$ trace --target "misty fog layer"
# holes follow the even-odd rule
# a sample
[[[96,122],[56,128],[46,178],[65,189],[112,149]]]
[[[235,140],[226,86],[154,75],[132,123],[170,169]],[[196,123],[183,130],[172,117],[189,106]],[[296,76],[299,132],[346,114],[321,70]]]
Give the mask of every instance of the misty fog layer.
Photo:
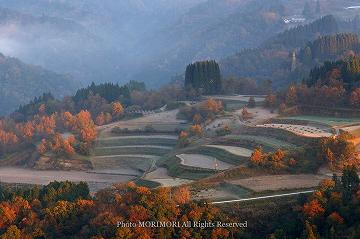
[[[257,0],[101,0],[0,0],[0,52],[6,55],[16,57],[27,63],[39,65],[62,74],[69,74],[83,85],[93,82],[104,82],[108,81],[124,83],[130,80],[144,81],[148,86],[155,87],[184,72],[184,68],[187,64],[196,60],[225,58],[238,52],[245,48],[254,48],[259,46],[264,40],[290,27],[283,22],[283,17],[302,13],[304,2],[299,0],[290,1],[280,0],[265,1]],[[347,1],[350,7],[354,1]]]

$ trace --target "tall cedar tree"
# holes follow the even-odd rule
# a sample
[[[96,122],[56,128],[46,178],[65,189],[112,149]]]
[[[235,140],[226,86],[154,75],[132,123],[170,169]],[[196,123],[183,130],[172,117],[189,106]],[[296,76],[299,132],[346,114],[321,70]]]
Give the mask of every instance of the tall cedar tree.
[[[217,62],[213,60],[207,61],[196,62],[187,66],[185,76],[185,88],[193,88],[196,90],[202,89],[204,94],[210,94],[208,95],[216,94],[220,92],[222,88],[221,75],[219,66]]]

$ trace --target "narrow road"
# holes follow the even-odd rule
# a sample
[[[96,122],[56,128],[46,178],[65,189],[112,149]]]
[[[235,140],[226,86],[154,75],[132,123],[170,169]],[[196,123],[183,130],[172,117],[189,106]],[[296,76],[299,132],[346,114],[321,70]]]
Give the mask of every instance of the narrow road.
[[[210,204],[219,204],[232,203],[248,201],[251,201],[265,199],[273,198],[284,197],[296,195],[312,193],[316,190],[307,190],[309,191],[305,191],[290,193],[280,194],[274,195],[264,196],[249,198],[240,199],[234,200],[221,201],[213,202],[208,203]]]

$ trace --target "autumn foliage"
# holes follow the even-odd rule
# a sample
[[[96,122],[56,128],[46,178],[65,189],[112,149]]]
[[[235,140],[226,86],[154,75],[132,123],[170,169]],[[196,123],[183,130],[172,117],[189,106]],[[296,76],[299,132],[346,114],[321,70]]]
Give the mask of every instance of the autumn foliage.
[[[283,150],[279,149],[274,152],[266,153],[263,152],[261,148],[256,148],[258,149],[255,149],[250,158],[251,165],[258,167],[269,168],[275,170],[280,170],[285,169],[290,167],[294,167],[298,164],[294,158],[289,158]]]
[[[127,184],[116,185],[112,188],[101,190],[92,198],[85,183],[77,184],[67,182],[54,182],[40,189],[38,188],[26,189],[22,194],[27,196],[11,196],[9,192],[3,189],[4,193],[10,196],[0,199],[0,235],[16,234],[21,238],[35,238],[39,237],[46,238],[156,238],[161,235],[165,238],[187,238],[228,238],[231,234],[235,239],[239,229],[231,228],[208,228],[204,230],[198,227],[163,227],[137,226],[133,227],[117,226],[121,222],[135,222],[143,221],[174,222],[185,223],[189,221],[222,221],[231,220],[214,207],[203,202],[191,202],[189,189],[185,187],[175,188],[160,188],[152,190],[145,187],[140,187],[131,182]]]
[[[209,98],[207,100],[193,106],[186,106],[181,108],[179,114],[182,117],[197,124],[201,124],[205,123],[214,119],[216,115],[221,114],[224,108],[222,102]]]
[[[90,113],[87,111],[80,111],[78,114],[74,115],[67,111],[62,113],[54,113],[50,115],[46,115],[46,111],[41,106],[37,115],[25,122],[21,122],[17,123],[10,119],[0,120],[0,155],[12,152],[16,152],[20,147],[25,147],[35,145],[38,151],[41,155],[47,154],[49,156],[64,156],[69,157],[77,153],[81,153],[85,143],[88,149],[96,138],[97,134],[95,126]]]
[[[322,214],[326,211],[325,210],[319,202],[318,200],[314,199],[307,203],[305,204],[303,208],[304,213],[311,218],[313,218]]]

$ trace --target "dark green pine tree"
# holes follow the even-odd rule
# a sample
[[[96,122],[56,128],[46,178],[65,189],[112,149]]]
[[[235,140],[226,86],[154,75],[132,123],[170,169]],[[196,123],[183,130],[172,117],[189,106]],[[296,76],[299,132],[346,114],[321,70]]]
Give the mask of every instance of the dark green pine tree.
[[[217,62],[213,60],[209,61],[202,61],[193,63],[187,66],[185,76],[185,88],[192,88],[202,93],[211,95],[216,94],[220,92],[222,88],[220,69]]]
[[[352,168],[346,168],[348,169],[344,169],[343,174],[341,178],[342,185],[343,189],[343,198],[345,202],[346,202],[350,201],[353,194],[355,192],[359,189],[360,180],[358,175],[356,169]]]

